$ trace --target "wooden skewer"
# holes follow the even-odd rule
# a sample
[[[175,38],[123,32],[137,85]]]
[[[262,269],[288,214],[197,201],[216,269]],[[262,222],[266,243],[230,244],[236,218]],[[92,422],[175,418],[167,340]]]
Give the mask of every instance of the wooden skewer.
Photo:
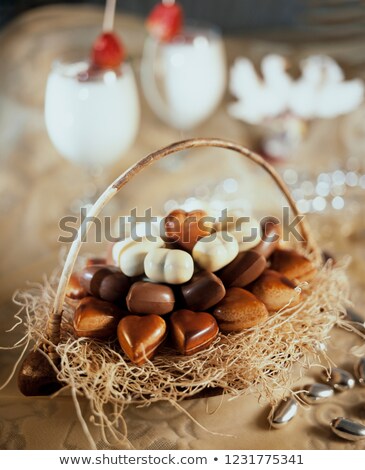
[[[106,0],[106,2],[104,14],[103,24],[102,28],[103,32],[108,32],[113,31],[114,27],[115,12],[116,6],[116,0]]]

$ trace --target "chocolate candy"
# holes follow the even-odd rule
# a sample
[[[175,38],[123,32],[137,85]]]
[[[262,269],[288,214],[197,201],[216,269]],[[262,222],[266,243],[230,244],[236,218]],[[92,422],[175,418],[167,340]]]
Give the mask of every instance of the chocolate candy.
[[[265,270],[267,262],[265,257],[254,251],[250,250],[250,251],[239,253],[237,257],[229,264],[221,270],[218,274],[226,287],[244,287],[257,279],[262,273]]]
[[[18,387],[21,393],[26,396],[47,396],[53,394],[63,386],[57,379],[56,373],[50,362],[40,351],[36,350],[37,351],[30,351],[22,363],[18,376]]]
[[[262,301],[270,312],[277,311],[290,304],[291,307],[297,305],[301,300],[301,295],[295,292],[296,284],[284,276],[282,274],[272,270],[267,270],[253,283],[252,290],[253,294]]]
[[[140,317],[133,315],[128,315],[119,322],[117,332],[120,345],[122,349],[132,362],[138,365],[141,365],[153,357],[158,347],[164,340],[166,336],[166,324],[162,317],[155,315],[148,315]]]
[[[116,265],[120,267],[121,271],[126,275],[130,277],[138,276],[144,273],[144,261],[148,252],[156,248],[164,246],[164,241],[159,237],[154,237],[154,240],[150,240],[145,237],[134,240],[130,237],[129,237],[124,240],[115,243],[112,250],[113,258]]]
[[[192,255],[194,259],[200,267],[211,272],[214,272],[222,268],[231,262],[238,254],[238,243],[236,239],[227,232],[221,231],[213,234],[208,237],[203,238],[197,242],[193,249]]]
[[[219,333],[219,329],[216,321],[214,317],[208,313],[204,312],[195,312],[183,309],[173,313],[171,317],[171,332],[174,343],[179,352],[185,355],[191,355],[206,348],[212,343]]]
[[[261,228],[260,224],[258,220],[252,217],[235,217],[233,221],[224,221],[219,225],[221,226],[220,230],[224,230],[229,232],[236,239],[238,243],[240,252],[244,251],[248,251],[259,244],[261,240]]]
[[[175,303],[175,298],[173,290],[169,286],[150,282],[136,282],[131,286],[126,299],[128,309],[131,313],[164,315],[172,311]]]
[[[97,265],[107,265],[107,259],[103,257],[94,257],[92,258],[88,258],[86,264],[87,267]]]
[[[148,278],[155,282],[159,282],[171,284],[181,284],[190,280],[194,271],[194,263],[190,254],[181,250],[174,250],[163,248],[156,248],[148,253],[144,261],[144,271]]]
[[[264,304],[251,293],[241,288],[233,287],[228,289],[225,297],[214,309],[213,314],[217,320],[221,330],[226,332],[237,331],[255,326],[265,322],[268,317],[268,312]]]
[[[290,279],[295,279],[299,281],[311,281],[317,273],[317,269],[309,259],[292,249],[277,249],[273,254],[271,258],[271,268],[281,273]]]
[[[66,290],[65,294],[68,298],[72,299],[79,300],[87,296],[88,294],[87,290],[80,284],[80,278],[78,273],[72,273],[69,280]]]
[[[117,326],[120,319],[124,312],[119,308],[113,304],[93,297],[86,297],[79,302],[74,314],[74,330],[77,337],[88,337],[101,339],[108,338],[115,335]]]
[[[176,243],[177,245],[187,251],[191,252],[197,241],[201,238],[209,235],[212,231],[213,221],[207,222],[209,221],[203,219],[208,216],[203,210],[196,210],[189,212],[179,209],[178,209],[171,212],[165,219],[165,236],[168,242]]]
[[[120,269],[114,266],[100,265],[92,265],[94,266],[85,267],[80,274],[80,284],[89,294],[107,301],[112,302],[124,298],[128,291],[130,282],[128,278],[122,273]]]
[[[225,296],[226,290],[221,280],[213,273],[206,271],[201,271],[193,275],[192,279],[181,287],[181,293],[186,305],[190,310],[199,311],[204,311],[217,304]]]
[[[280,241],[281,235],[281,225],[276,218],[267,217],[261,222],[262,234],[262,240],[253,250],[262,255],[267,259],[269,258],[274,251],[278,246]]]

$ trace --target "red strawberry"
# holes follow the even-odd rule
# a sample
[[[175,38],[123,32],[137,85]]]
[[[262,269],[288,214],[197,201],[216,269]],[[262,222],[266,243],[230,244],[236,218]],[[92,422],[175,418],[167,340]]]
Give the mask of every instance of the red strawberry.
[[[152,10],[147,20],[146,26],[151,35],[152,35],[163,41],[169,41],[181,31],[183,24],[183,11],[180,5],[176,3],[169,4],[159,3]]]
[[[92,66],[99,69],[110,69],[119,67],[122,63],[124,59],[125,55],[125,50],[123,45],[117,35],[112,32],[105,32],[98,36],[93,45],[91,52],[91,58]]]

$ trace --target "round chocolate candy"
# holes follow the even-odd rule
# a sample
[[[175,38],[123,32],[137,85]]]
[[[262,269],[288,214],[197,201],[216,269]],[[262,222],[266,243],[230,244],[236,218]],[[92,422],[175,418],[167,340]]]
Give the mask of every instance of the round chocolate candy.
[[[204,311],[215,305],[222,300],[226,292],[225,288],[221,280],[213,273],[206,271],[200,271],[194,275],[190,281],[186,284],[182,285],[181,292],[186,305],[189,309],[197,311]]]
[[[130,282],[128,278],[122,273],[120,269],[114,266],[100,265],[95,265],[91,266],[88,266],[83,269],[80,274],[80,285],[90,294],[109,302],[113,302],[124,297],[128,291]]]
[[[226,287],[244,287],[257,279],[262,274],[266,267],[267,262],[265,257],[254,251],[250,250],[250,251],[239,253],[237,257],[229,264],[222,269],[218,274]]]
[[[175,303],[175,298],[173,290],[169,286],[161,284],[139,281],[141,282],[135,282],[130,288],[126,300],[128,309],[131,313],[142,314],[152,314],[163,315],[172,311]]]

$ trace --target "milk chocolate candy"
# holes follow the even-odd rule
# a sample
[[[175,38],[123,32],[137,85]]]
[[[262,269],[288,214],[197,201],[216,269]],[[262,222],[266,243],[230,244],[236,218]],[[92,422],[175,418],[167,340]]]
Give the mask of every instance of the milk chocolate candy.
[[[261,226],[258,220],[252,217],[237,217],[231,222],[222,224],[222,229],[226,230],[234,237],[235,237],[238,243],[240,252],[247,251],[251,249],[259,244],[262,238],[261,230],[262,230]]]
[[[206,348],[212,343],[219,333],[219,329],[216,321],[214,317],[208,313],[204,312],[195,312],[183,309],[173,313],[171,317],[171,332],[174,343],[179,352],[185,355],[191,355]]]
[[[88,294],[87,290],[81,285],[80,280],[79,273],[72,273],[71,275],[67,286],[65,296],[71,299],[78,300],[79,300],[87,296]]]
[[[200,239],[195,245],[192,252],[192,255],[196,263],[203,269],[213,272],[217,271],[231,262],[237,255],[239,251],[237,240],[230,234],[227,232],[223,231],[221,232],[217,232],[207,237]]]
[[[119,322],[117,332],[120,345],[122,349],[132,362],[138,365],[141,365],[153,357],[158,347],[164,340],[166,336],[166,324],[162,317],[157,315],[148,315],[142,316],[128,315]]]
[[[290,279],[295,279],[301,282],[304,281],[310,282],[314,278],[317,273],[317,269],[309,259],[292,249],[276,249],[271,257],[271,268],[281,273]]]
[[[252,250],[262,255],[267,259],[269,258],[274,251],[278,246],[280,241],[281,235],[281,225],[277,218],[266,217],[261,221],[262,234],[262,238],[260,243],[255,247]]]
[[[301,295],[295,291],[296,284],[280,273],[272,270],[266,270],[253,284],[251,289],[254,295],[262,301],[270,312],[274,312],[290,305],[291,307],[297,305],[301,300]]]
[[[128,278],[122,273],[120,269],[114,266],[98,265],[84,267],[80,274],[80,284],[88,293],[96,297],[100,298],[109,302],[113,302],[123,298],[128,292],[130,282]]]
[[[136,282],[131,286],[126,299],[128,309],[131,313],[142,314],[150,314],[163,315],[169,313],[174,309],[175,299],[174,293],[170,286],[149,282]]]
[[[211,233],[213,225],[213,220],[210,222],[204,219],[207,218],[207,214],[202,210],[196,210],[189,212],[179,209],[178,209],[171,212],[165,219],[165,236],[168,242],[172,242],[188,252],[191,252],[196,243],[199,239],[208,235]]]
[[[97,265],[107,265],[107,258],[103,257],[93,257],[87,259],[86,264],[87,267]]]
[[[266,268],[267,262],[265,257],[254,251],[250,250],[250,251],[239,253],[237,257],[229,264],[217,273],[226,287],[244,287],[257,279]]]
[[[225,296],[226,290],[221,280],[213,273],[206,271],[200,271],[193,275],[192,279],[188,283],[181,286],[181,294],[188,309],[195,311],[204,311],[217,304]]]
[[[216,306],[213,312],[214,317],[217,319],[220,329],[225,332],[238,331],[256,326],[266,321],[268,317],[268,313],[267,309],[263,303],[251,293],[244,289],[236,287],[232,287],[227,290],[226,297]]]
[[[113,304],[93,297],[86,297],[79,302],[74,314],[74,330],[77,337],[87,337],[99,339],[104,339],[115,335],[117,326],[120,319],[124,313],[122,310]]]

